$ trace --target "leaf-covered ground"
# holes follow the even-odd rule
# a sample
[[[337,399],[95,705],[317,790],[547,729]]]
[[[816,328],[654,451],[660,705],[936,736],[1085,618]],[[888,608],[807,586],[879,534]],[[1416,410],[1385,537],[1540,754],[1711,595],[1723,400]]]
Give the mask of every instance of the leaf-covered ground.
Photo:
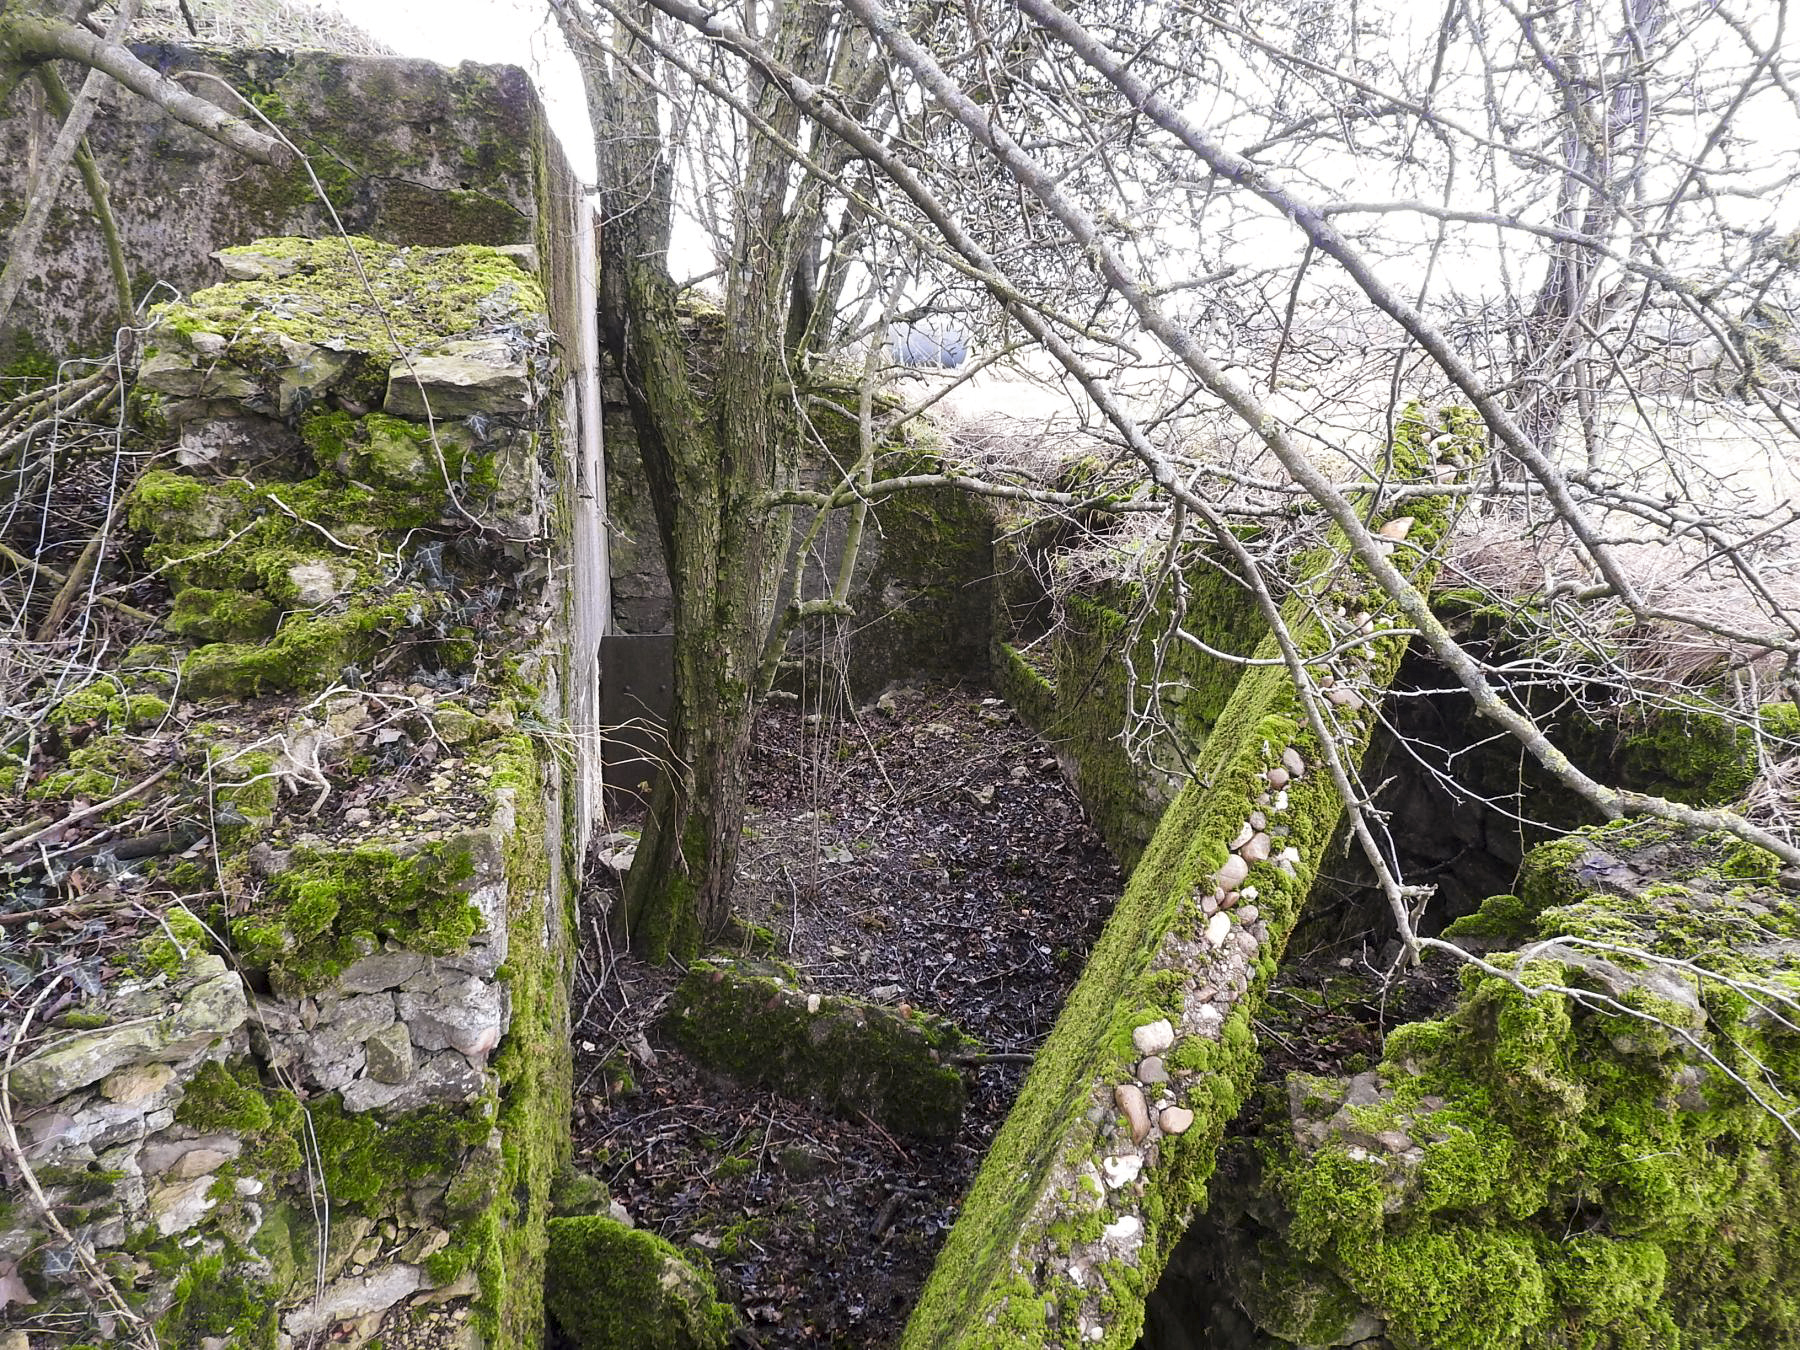
[[[1046,1036],[1121,885],[1121,877],[1058,771],[1051,751],[998,700],[970,688],[901,689],[843,720],[807,718],[792,708],[772,708],[759,723],[736,906],[754,928],[741,943],[796,966],[810,989],[907,1004],[952,1018],[999,1058],[972,1068],[972,1100],[960,1134],[946,1143],[916,1140],[713,1075],[686,1061],[655,1027],[679,972],[650,969],[611,949],[593,921],[607,897],[592,894],[583,910],[588,943],[576,1007],[576,1163],[605,1182],[637,1223],[705,1257],[761,1346],[832,1346],[870,1350],[894,1344],[960,1201],[1022,1081],[1029,1054]]]

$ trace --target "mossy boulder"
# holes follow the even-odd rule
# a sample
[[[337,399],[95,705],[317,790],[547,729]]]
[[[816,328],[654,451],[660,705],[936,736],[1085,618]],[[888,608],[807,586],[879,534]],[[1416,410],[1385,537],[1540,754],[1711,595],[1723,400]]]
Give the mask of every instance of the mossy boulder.
[[[975,1043],[946,1021],[924,1013],[841,996],[807,993],[788,973],[772,966],[721,959],[696,963],[679,988],[664,1027],[687,1054],[710,1067],[802,1100],[816,1099],[854,1119],[864,1113],[891,1129],[928,1138],[954,1135],[967,1102],[967,1088],[953,1061],[973,1049]]]
[[[548,1225],[545,1302],[548,1317],[576,1350],[724,1350],[739,1320],[733,1309],[719,1301],[710,1274],[667,1241],[600,1215],[550,1219]]]
[[[240,591],[192,587],[178,594],[164,626],[172,633],[206,642],[240,641],[267,637],[274,633],[279,617],[279,609],[266,598]]]

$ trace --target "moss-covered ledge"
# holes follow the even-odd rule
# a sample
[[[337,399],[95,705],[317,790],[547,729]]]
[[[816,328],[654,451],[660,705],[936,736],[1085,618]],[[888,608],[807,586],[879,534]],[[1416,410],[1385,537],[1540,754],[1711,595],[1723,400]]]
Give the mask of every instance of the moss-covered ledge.
[[[904,1335],[907,1350],[953,1347],[1132,1346],[1143,1325],[1145,1299],[1204,1192],[1224,1128],[1239,1111],[1256,1066],[1252,1016],[1312,882],[1341,809],[1283,667],[1253,667],[1237,682],[1196,762],[1196,776],[1169,806],[978,1176]],[[1302,650],[1317,655],[1385,608],[1365,574],[1330,544],[1314,558],[1310,580],[1283,609]],[[1406,639],[1389,636],[1353,643],[1331,671],[1338,752],[1353,765],[1367,747],[1376,701],[1398,667]],[[1402,422],[1394,457],[1402,477],[1431,469],[1429,445],[1445,431],[1460,440],[1472,430],[1461,413],[1428,420],[1415,410]],[[1442,498],[1411,501],[1402,561],[1419,580],[1428,581],[1449,508]],[[1271,636],[1256,655],[1278,656]]]

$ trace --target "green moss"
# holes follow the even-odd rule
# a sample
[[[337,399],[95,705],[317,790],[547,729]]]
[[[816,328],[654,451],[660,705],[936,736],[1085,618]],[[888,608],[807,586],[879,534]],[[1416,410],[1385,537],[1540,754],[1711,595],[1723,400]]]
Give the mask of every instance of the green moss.
[[[1148,691],[1129,691],[1122,649],[1137,611],[1148,609],[1130,655],[1141,680],[1156,667],[1155,642],[1175,618],[1177,591],[1173,581],[1148,602],[1136,584],[1108,583],[1067,596],[1052,640],[1041,645],[1043,670],[1006,647],[998,672],[1003,690],[1028,724],[1039,730],[1075,768],[1076,786],[1097,827],[1125,868],[1135,865],[1155,829],[1182,768],[1201,754],[1245,667],[1177,643],[1165,655],[1157,702],[1172,734],[1154,746],[1152,765],[1135,760],[1120,733],[1130,719],[1129,709],[1147,707]],[[1243,589],[1214,555],[1205,551],[1184,569],[1181,582],[1182,625],[1222,652],[1249,653],[1262,641],[1268,627]]]
[[[967,1099],[967,1087],[950,1061],[974,1044],[949,1023],[918,1012],[908,1016],[892,1008],[836,996],[812,996],[763,964],[722,961],[696,963],[678,990],[665,1027],[691,1058],[794,1097],[815,1098],[852,1116],[865,1112],[891,1129],[938,1138],[956,1133]]]
[[[185,908],[178,906],[165,912],[157,931],[141,943],[131,964],[135,969],[162,974],[171,978],[179,976],[191,955],[211,950],[211,939],[205,928],[195,916]]]
[[[558,1328],[576,1350],[613,1350],[628,1346],[641,1350],[724,1350],[738,1321],[732,1309],[718,1300],[710,1276],[665,1240],[598,1215],[550,1220],[545,1305]]]
[[[274,1116],[253,1067],[245,1064],[235,1069],[219,1062],[204,1063],[186,1086],[175,1116],[179,1123],[203,1132],[227,1131],[240,1136],[259,1134],[271,1126]]]
[[[545,313],[548,306],[536,281],[493,247],[467,245],[438,250],[401,248],[360,237],[319,239],[270,238],[222,251],[225,255],[260,260],[285,271],[284,275],[228,282],[196,292],[184,303],[159,307],[151,316],[162,341],[208,332],[226,339],[228,359],[247,370],[274,370],[288,363],[277,338],[392,357],[451,338],[490,331],[521,316]]]
[[[300,990],[319,989],[362,952],[358,942],[391,938],[410,950],[439,955],[459,953],[480,927],[481,919],[463,884],[475,874],[475,837],[432,843],[407,856],[374,844],[342,852],[295,850],[292,867],[271,880],[255,913],[232,920],[232,937],[242,959]]]
[[[170,706],[165,699],[152,694],[132,693],[118,680],[109,678],[95,681],[66,696],[51,710],[48,720],[52,726],[63,732],[79,727],[111,731],[139,730],[154,726],[167,715]]]
[[[1302,1154],[1281,1128],[1265,1141],[1266,1193],[1281,1197],[1291,1254],[1350,1286],[1401,1347],[1651,1347],[1778,1343],[1800,1313],[1800,1242],[1795,1236],[1800,1149],[1725,1071],[1752,1083],[1800,1069],[1800,1035],[1762,1017],[1735,991],[1615,956],[1603,967],[1536,947],[1537,959],[1488,958],[1537,993],[1529,997],[1510,980],[1469,967],[1453,1013],[1391,1033],[1379,1074],[1388,1096],[1350,1115],[1360,1133],[1398,1127],[1418,1141],[1424,1160],[1412,1169],[1339,1138]],[[1717,866],[1733,841],[1684,839],[1659,822],[1624,822],[1539,848],[1527,861],[1521,888],[1546,906],[1502,905],[1508,937],[1593,936],[1730,972],[1792,970],[1783,935],[1797,920],[1793,899],[1767,883],[1747,887]],[[1588,989],[1663,1020],[1664,1030],[1540,987],[1551,984]],[[1670,1027],[1698,1035],[1725,1068],[1713,1072]],[[1323,1118],[1334,1104],[1329,1094],[1305,1108]],[[1687,1001],[1698,990],[1704,1022]]]
[[[178,635],[208,642],[242,640],[267,637],[275,631],[279,615],[277,607],[266,598],[239,591],[220,591],[191,586],[177,595],[171,612],[165,622],[166,629]]]
[[[1800,707],[1789,700],[1762,705],[1759,711],[1759,724],[1762,735],[1782,741],[1800,741]]]
[[[196,649],[182,665],[182,679],[187,691],[196,698],[224,697],[240,700],[278,691],[302,692],[323,688],[337,681],[347,667],[365,662],[393,645],[407,630],[421,627],[431,603],[428,597],[405,593],[337,615],[290,615],[271,641],[260,643],[216,643]]]
[[[57,376],[58,359],[41,346],[25,328],[15,328],[8,331],[0,348],[0,401],[10,400],[40,385],[46,384]]]
[[[554,866],[566,877],[576,874],[567,859],[553,860],[547,851],[550,836],[540,751],[527,736],[514,735],[485,746],[489,791],[496,807],[510,806],[516,824],[505,845],[509,925],[514,933],[532,935],[510,946],[508,982],[513,1012],[507,1035],[492,1061],[501,1084],[498,1124],[507,1145],[502,1151],[497,1201],[491,1211],[494,1232],[483,1248],[482,1280],[484,1316],[494,1339],[506,1345],[535,1346],[543,1341],[546,1233],[555,1178],[569,1166],[572,1089],[567,993],[571,973],[570,914],[555,907]]]
[[[1617,755],[1621,783],[1698,806],[1734,802],[1748,788],[1756,773],[1755,739],[1752,730],[1716,712],[1696,709],[1690,712],[1658,709],[1638,728],[1621,733]]]
[[[168,1345],[197,1346],[210,1337],[229,1337],[234,1350],[274,1350],[279,1338],[278,1312],[269,1300],[266,1286],[238,1267],[228,1265],[224,1253],[197,1257],[181,1272],[174,1285],[174,1304],[157,1325],[158,1336]]]
[[[311,1122],[328,1191],[335,1203],[347,1204],[372,1217],[388,1213],[413,1188],[426,1181],[454,1181],[471,1150],[486,1143],[493,1124],[480,1113],[435,1106],[382,1119],[371,1113],[347,1114],[334,1098],[325,1098],[310,1105]]]
[[[275,756],[266,750],[224,754],[214,753],[213,787],[216,807],[219,813],[229,815],[227,807],[250,822],[266,822],[272,819],[277,807],[279,783],[274,770]]]
[[[1504,894],[1488,898],[1475,913],[1456,920],[1446,927],[1442,936],[1450,940],[1471,939],[1517,940],[1529,936],[1537,913],[1516,895]]]

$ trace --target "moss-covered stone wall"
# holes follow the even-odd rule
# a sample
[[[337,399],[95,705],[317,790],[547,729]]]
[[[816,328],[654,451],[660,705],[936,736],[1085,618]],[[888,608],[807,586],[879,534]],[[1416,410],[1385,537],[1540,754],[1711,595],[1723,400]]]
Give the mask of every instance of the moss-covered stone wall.
[[[1347,1079],[1296,1075],[1267,1094],[1215,1190],[1210,1215],[1171,1268],[1170,1291],[1186,1325],[1210,1344],[1267,1346],[1361,1344],[1385,1350],[1503,1350],[1514,1347],[1756,1347],[1791,1344],[1800,1317],[1800,1154],[1790,1104],[1800,1068],[1800,904],[1776,883],[1775,858],[1725,836],[1695,839],[1656,821],[1599,826],[1533,850],[1513,895],[1496,896],[1450,934],[1486,954],[1489,970],[1466,966],[1452,1011],[1390,1032],[1378,1067]]]
[[[1181,625],[1204,636],[1213,649],[1246,656],[1268,632],[1252,598],[1217,556],[1203,556],[1186,567],[1179,588],[1170,580],[1150,599],[1136,582],[1095,583],[1064,596],[1051,622],[1021,623],[1014,613],[1049,604],[1029,578],[1053,556],[1054,544],[1035,541],[1027,534],[1014,535],[1003,562],[1017,581],[999,591],[993,659],[995,684],[1027,721],[1048,740],[1108,845],[1128,870],[1137,862],[1192,763],[1203,750],[1245,667],[1179,642],[1167,645],[1159,666],[1156,649],[1181,604]],[[1123,735],[1136,715],[1141,744],[1128,748]],[[1149,730],[1153,683],[1156,731]],[[1024,555],[1031,549],[1050,555],[1033,561]]]
[[[1257,1056],[1251,1020],[1314,878],[1341,807],[1284,667],[1264,664],[1238,679],[1195,763],[1195,773],[1164,815],[971,1190],[906,1331],[906,1347],[1093,1345],[1130,1347],[1143,1326],[1145,1299],[1204,1192],[1222,1135],[1249,1090]],[[1384,606],[1366,576],[1334,547],[1312,558],[1306,583],[1283,610],[1304,652],[1326,661],[1328,725],[1340,755],[1354,764],[1368,744],[1374,704],[1399,665],[1404,638],[1368,636]],[[1459,414],[1429,417],[1416,411],[1403,421],[1394,459],[1403,478],[1431,468],[1429,446],[1457,445],[1469,428]],[[1409,502],[1403,560],[1420,579],[1428,578],[1448,514],[1442,499]],[[1275,655],[1272,636],[1256,655]]]
[[[394,244],[534,244],[541,208],[535,166],[544,164],[542,112],[525,71],[466,63],[453,71],[426,61],[306,52],[197,50],[158,44],[138,49],[146,61],[166,74],[197,73],[224,78],[302,150],[346,230]],[[139,300],[159,281],[186,293],[212,281],[211,251],[262,236],[324,237],[336,229],[303,164],[274,169],[248,163],[111,84],[102,95],[87,136],[104,177]],[[8,331],[0,332],[0,373],[19,362],[111,348],[116,311],[104,244],[78,177],[70,174]],[[29,81],[0,110],[0,141],[13,151],[0,159],[0,232],[10,228],[30,174],[57,131]],[[204,97],[227,97],[201,81],[192,85]]]
[[[848,600],[852,615],[841,622],[848,642],[825,652],[820,637],[839,633],[838,620],[821,617],[803,621],[790,638],[782,685],[814,687],[825,669],[858,699],[869,699],[895,680],[925,676],[957,678],[984,673],[988,664],[993,594],[995,521],[985,499],[949,486],[894,493],[875,502],[859,545]],[[608,550],[614,621],[620,633],[651,634],[670,631],[672,598],[636,434],[620,383],[607,383]],[[836,491],[860,453],[856,387],[822,375],[803,395],[806,408],[803,487],[822,492]],[[838,509],[817,529],[811,508],[796,510],[782,606],[792,598],[792,577],[799,576],[802,599],[817,600],[830,594],[845,543],[848,510]],[[917,422],[889,434],[878,450],[875,479],[946,472],[942,448],[929,428]],[[699,297],[690,297],[688,338],[697,345],[719,341],[715,312]],[[876,418],[890,419],[901,407],[891,395],[877,393]]]
[[[582,662],[573,571],[577,419],[565,415],[571,370],[550,339],[550,302],[530,250],[397,248],[368,240],[282,238],[224,252],[227,281],[155,313],[132,403],[147,432],[175,450],[127,494],[123,529],[170,590],[160,629],[107,676],[61,700],[52,752],[19,786],[35,808],[65,814],[163,768],[139,799],[193,822],[193,831],[118,880],[157,908],[157,933],[24,1050],[10,1079],[24,1155],[60,1223],[80,1225],[122,1303],[167,1345],[258,1348],[302,1340],[535,1347],[543,1342],[543,1270],[552,1177],[567,1155],[572,910],[587,827]],[[75,1333],[118,1320],[33,1202],[7,1211],[0,1242],[34,1302],[0,1308],[0,1326],[32,1326],[48,1315]]]

